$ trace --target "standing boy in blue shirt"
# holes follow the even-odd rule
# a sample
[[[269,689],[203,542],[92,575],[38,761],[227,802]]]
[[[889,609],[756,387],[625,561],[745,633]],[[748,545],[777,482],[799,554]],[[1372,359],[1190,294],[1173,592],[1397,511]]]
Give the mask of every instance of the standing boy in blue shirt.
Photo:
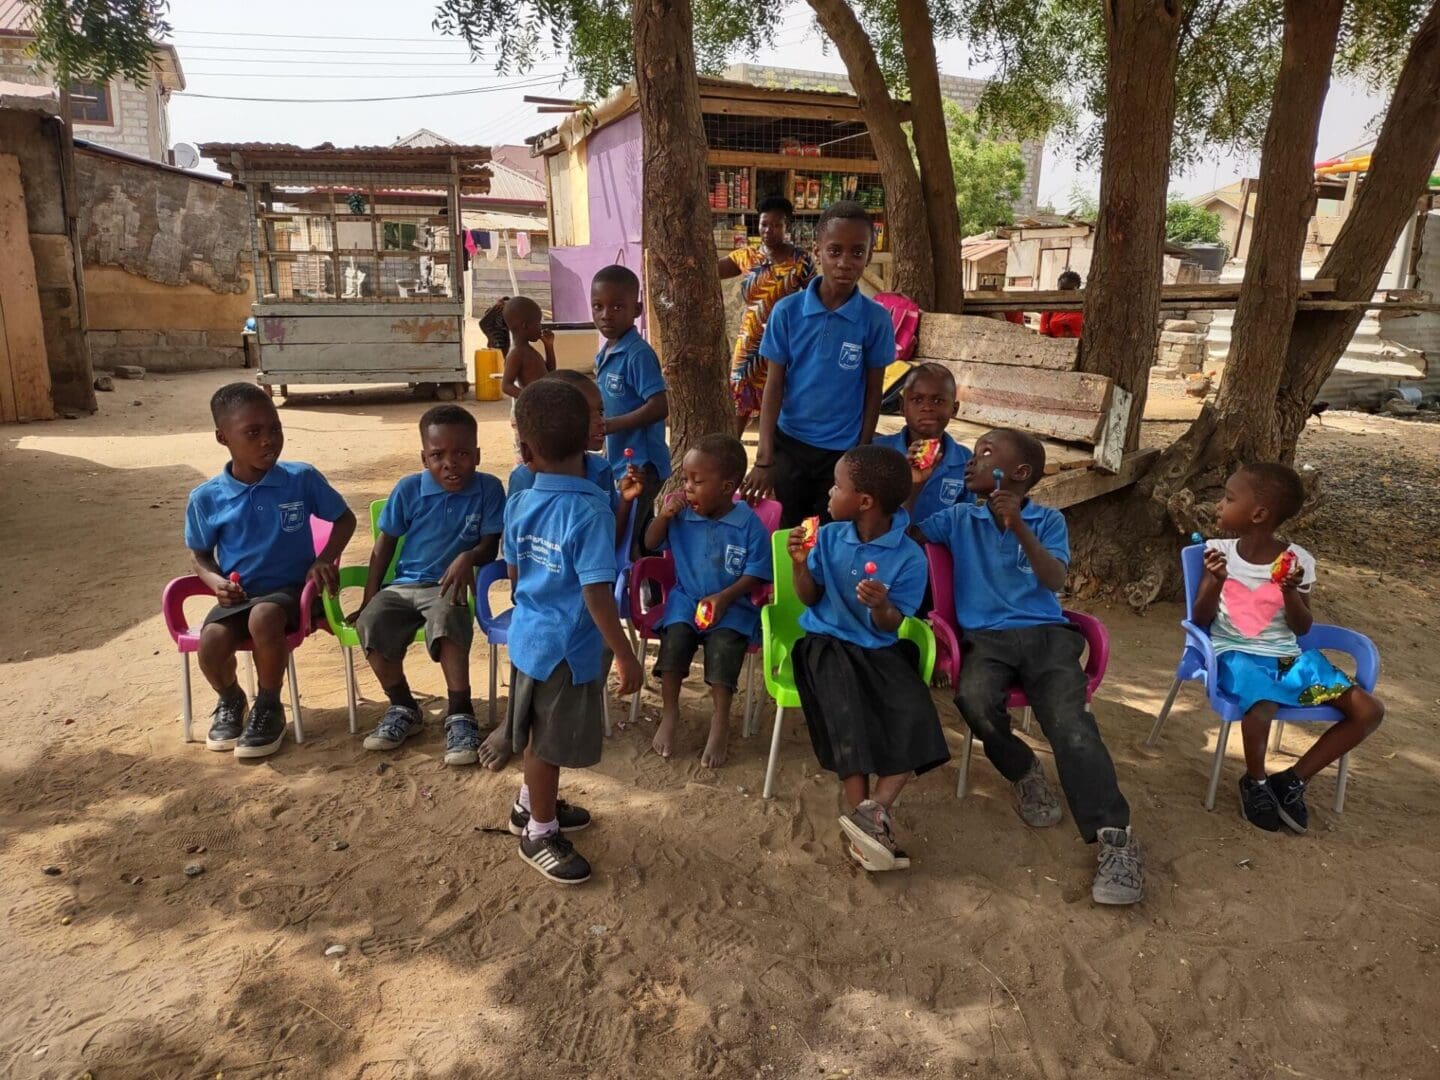
[[[815,278],[805,290],[779,300],[768,320],[759,351],[769,366],[760,415],[758,455],[744,486],[747,500],[775,496],[782,505],[782,527],[792,527],[811,515],[829,521],[828,500],[836,462],[847,449],[871,442],[880,412],[884,369],[896,358],[893,325],[885,309],[862,294],[857,283],[870,258],[874,231],[869,214],[859,203],[843,201],[833,204],[820,215],[816,230],[816,253],[822,276]]]
[[[913,521],[922,521],[935,513],[958,503],[974,502],[974,497],[966,485],[966,468],[973,455],[970,450],[957,442],[946,432],[946,426],[958,410],[955,377],[949,369],[937,363],[921,363],[910,370],[902,387],[901,398],[905,427],[899,432],[889,435],[877,435],[873,440],[876,445],[886,446],[905,454],[911,463],[912,490],[905,506]],[[918,456],[932,439],[939,442],[938,455],[932,463],[922,468],[917,465]]]
[[[616,575],[614,516],[605,497],[586,477],[585,450],[590,422],[588,406],[579,391],[557,379],[541,379],[523,390],[515,408],[522,458],[536,474],[533,487],[516,495],[507,505],[503,547],[515,598],[509,640],[512,673],[509,719],[514,752],[524,752],[524,782],[511,813],[510,830],[520,836],[519,856],[551,881],[574,885],[590,878],[590,866],[563,834],[589,825],[590,813],[557,799],[560,768],[586,768],[600,761],[603,737],[603,645],[614,652],[621,695],[637,692],[642,674],[620,625],[612,591]]]
[[[422,471],[399,480],[381,513],[356,630],[367,659],[390,703],[374,732],[363,741],[368,750],[393,750],[421,729],[422,715],[404,672],[404,655],[422,626],[429,657],[440,664],[447,685],[445,764],[459,765],[476,762],[479,737],[470,690],[469,659],[475,624],[468,602],[478,568],[495,559],[503,526],[505,494],[498,478],[479,471],[476,419],[460,405],[439,405],[427,411],[419,421]],[[392,559],[396,563],[393,580],[384,583]]]
[[[1061,808],[1032,749],[1012,732],[1006,701],[1010,687],[1022,688],[1052,748],[1063,790],[1082,839],[1102,845],[1091,897],[1100,904],[1133,904],[1143,895],[1143,863],[1138,845],[1131,835],[1129,806],[1118,787],[1114,766],[1086,702],[1087,679],[1080,663],[1085,639],[1064,617],[1057,595],[1065,580],[1069,564],[1068,530],[1060,512],[1034,503],[1025,495],[1044,474],[1045,447],[1027,433],[1000,428],[977,439],[968,479],[970,490],[987,498],[987,505],[957,505],[923,520],[917,528],[923,539],[949,548],[954,561],[954,601],[964,657],[955,701],[958,709],[994,765],[1016,790],[1021,818],[1032,827],[1054,826],[1061,819]]]
[[[603,403],[607,458],[616,476],[623,475],[632,465],[643,477],[644,487],[634,506],[637,551],[652,513],[654,497],[672,471],[665,427],[669,397],[656,353],[634,328],[641,311],[639,279],[629,268],[613,264],[598,271],[592,281],[592,317],[606,344],[596,356],[595,372]]]
[[[307,581],[332,592],[339,583],[335,563],[355,530],[355,518],[343,499],[311,465],[278,460],[285,442],[281,420],[267,392],[252,383],[231,383],[217,390],[210,400],[217,441],[229,451],[231,460],[220,474],[191,491],[186,513],[185,537],[198,577],[215,592],[218,603],[204,618],[198,653],[199,667],[219,696],[206,742],[208,750],[232,750],[237,758],[265,757],[280,749],[287,723],[278,696],[288,661],[287,634],[299,629],[301,593]],[[257,685],[256,700],[246,716],[247,700],[236,680],[236,651],[247,639],[251,640]],[[320,553],[314,551],[310,522],[311,515],[335,523],[328,541]]]

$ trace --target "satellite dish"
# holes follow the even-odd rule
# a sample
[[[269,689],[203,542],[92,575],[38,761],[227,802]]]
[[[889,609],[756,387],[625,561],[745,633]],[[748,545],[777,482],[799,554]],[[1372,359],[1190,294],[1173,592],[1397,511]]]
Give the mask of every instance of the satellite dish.
[[[181,142],[174,145],[171,152],[174,164],[177,168],[190,169],[197,167],[201,161],[197,148],[190,144]]]

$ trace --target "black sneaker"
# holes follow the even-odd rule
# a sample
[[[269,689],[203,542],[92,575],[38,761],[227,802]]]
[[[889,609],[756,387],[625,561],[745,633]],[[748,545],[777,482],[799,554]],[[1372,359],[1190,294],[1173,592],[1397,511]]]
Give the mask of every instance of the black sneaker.
[[[1239,780],[1239,791],[1242,817],[1253,825],[1267,832],[1278,832],[1282,825],[1276,798],[1267,781],[1257,781],[1247,774]]]
[[[572,843],[558,831],[536,839],[521,835],[519,846],[520,857],[550,881],[560,884],[569,885],[579,884],[589,879],[591,875],[590,865],[575,849]]]
[[[212,715],[212,723],[206,739],[206,748],[213,751],[222,751],[233,750],[243,730],[248,702],[245,693],[237,688],[233,697],[219,697]]]
[[[235,744],[234,754],[238,758],[259,758],[271,755],[280,748],[286,729],[285,713],[281,704],[257,699],[252,707],[243,732]]]
[[[1298,777],[1293,768],[1269,776],[1266,783],[1270,788],[1277,802],[1277,809],[1280,820],[1295,833],[1304,834],[1308,827],[1308,810],[1304,801],[1306,782]]]
[[[561,834],[581,831],[591,824],[591,814],[585,809],[568,803],[564,800],[556,800],[556,816]],[[518,836],[522,835],[531,818],[530,812],[516,802],[512,806],[509,823],[509,829],[512,834]]]

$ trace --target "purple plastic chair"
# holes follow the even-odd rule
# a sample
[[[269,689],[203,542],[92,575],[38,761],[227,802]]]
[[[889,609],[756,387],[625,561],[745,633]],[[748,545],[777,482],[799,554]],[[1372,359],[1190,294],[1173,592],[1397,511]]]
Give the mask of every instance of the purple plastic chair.
[[[933,604],[929,619],[936,641],[936,668],[948,674],[952,689],[958,690],[962,660],[959,628],[956,621],[953,585],[953,558],[948,548],[935,544],[925,544]],[[1087,644],[1088,652],[1084,668],[1087,679],[1086,703],[1091,701],[1106,672],[1109,652],[1108,633],[1101,620],[1086,614],[1067,610],[1062,613],[1082,634]],[[968,770],[972,754],[974,737],[967,723],[957,785],[957,797],[964,798],[968,785]],[[1006,704],[1007,709],[1024,708],[1027,712],[1025,731],[1029,725],[1029,702],[1022,689],[1011,687]]]
[[[192,741],[192,709],[189,655],[199,649],[201,628],[190,626],[184,612],[184,601],[197,596],[214,597],[214,593],[196,575],[187,575],[169,581],[162,594],[162,612],[168,632],[176,644],[180,655],[183,737],[186,742]],[[318,594],[313,583],[307,581],[301,595],[299,628],[285,637],[289,654],[287,660],[290,703],[294,721],[296,744],[303,743],[303,722],[293,653],[315,629],[324,624],[323,620],[316,622],[311,615]],[[314,552],[318,555],[329,541],[333,524],[311,515],[310,522]],[[247,654],[254,647],[248,640],[238,647]],[[252,696],[254,691],[253,659],[249,664]]]
[[[1218,688],[1217,660],[1208,630],[1193,623],[1193,603],[1204,573],[1203,558],[1205,544],[1186,546],[1181,553],[1187,615],[1181,622],[1186,641],[1171,688],[1145,745],[1155,745],[1183,681],[1200,681],[1205,685],[1208,702],[1221,721],[1205,804],[1207,811],[1214,808],[1231,725],[1244,717],[1237,701]],[[1379,651],[1367,636],[1339,626],[1315,623],[1308,633],[1298,638],[1299,648],[1341,651],[1353,657],[1357,665],[1356,682],[1369,693],[1374,690],[1380,671]],[[1278,710],[1270,749],[1278,750],[1285,722],[1331,723],[1344,718],[1338,710],[1329,706],[1287,707]],[[1339,759],[1334,806],[1335,813],[1343,813],[1349,754]]]

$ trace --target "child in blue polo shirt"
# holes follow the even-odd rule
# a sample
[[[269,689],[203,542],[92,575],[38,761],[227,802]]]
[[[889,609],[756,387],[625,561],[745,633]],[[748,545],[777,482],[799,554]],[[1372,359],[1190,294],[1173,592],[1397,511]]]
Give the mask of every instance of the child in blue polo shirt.
[[[335,564],[355,529],[355,518],[343,499],[311,465],[278,460],[285,441],[278,412],[264,389],[249,383],[231,383],[214,392],[210,405],[218,442],[229,451],[231,459],[222,472],[189,493],[184,538],[197,574],[219,601],[204,619],[198,653],[199,668],[219,695],[206,742],[208,750],[232,750],[237,758],[265,757],[280,749],[287,723],[278,696],[288,661],[287,634],[299,628],[301,595],[307,580],[328,591],[339,584]],[[257,685],[256,699],[247,716],[247,700],[236,679],[236,651],[251,640]],[[311,515],[334,523],[328,543],[316,554],[310,524]]]
[[[595,358],[595,375],[603,401],[606,456],[615,474],[623,475],[632,465],[642,477],[645,485],[634,506],[637,551],[653,510],[654,497],[672,471],[665,427],[668,410],[668,393],[657,355],[634,327],[641,312],[639,280],[631,269],[614,264],[600,269],[592,280],[592,316],[606,343]]]
[[[1024,432],[1000,428],[977,439],[968,479],[971,491],[988,497],[986,505],[961,504],[932,515],[917,526],[922,539],[948,547],[954,560],[954,599],[964,658],[955,700],[958,709],[994,765],[1016,790],[1022,820],[1034,827],[1054,825],[1061,819],[1060,805],[1033,750],[1013,733],[1005,701],[1012,686],[1022,688],[1051,746],[1064,792],[1082,839],[1102,845],[1091,896],[1100,904],[1133,904],[1143,894],[1143,866],[1139,849],[1131,834],[1129,807],[1118,786],[1114,766],[1086,703],[1086,677],[1080,663],[1085,640],[1064,617],[1057,595],[1064,584],[1069,564],[1068,531],[1062,514],[1032,502],[1026,494],[1045,472],[1044,445]]]
[[[703,767],[718,768],[726,761],[731,706],[747,650],[756,636],[760,616],[750,593],[773,578],[770,536],[750,506],[733,498],[744,476],[747,459],[743,444],[731,435],[715,434],[700,438],[683,458],[684,489],[667,497],[647,531],[645,547],[672,552],[676,576],[660,626],[660,650],[655,672],[662,677],[663,715],[652,746],[665,759],[672,754],[682,685],[698,647],[704,645],[705,681],[710,688],[713,710],[709,736],[700,760]]]
[[[503,526],[505,495],[498,478],[478,471],[477,423],[472,415],[460,405],[437,405],[419,419],[422,470],[398,481],[382,512],[356,629],[367,659],[390,703],[374,731],[363,742],[367,750],[393,750],[422,728],[422,713],[405,677],[404,655],[421,627],[430,658],[440,664],[447,685],[445,764],[474,764],[480,740],[470,691],[469,656],[475,624],[468,602],[477,569],[495,559]],[[396,573],[388,585],[383,581],[393,559]]]
[[[950,505],[975,501],[966,484],[966,467],[972,456],[971,451],[954,440],[945,429],[958,410],[955,377],[949,369],[937,363],[921,363],[910,370],[902,387],[901,398],[905,427],[899,432],[889,435],[877,435],[873,442],[906,454],[912,462],[912,490],[905,506],[913,521],[921,521]],[[930,440],[939,440],[939,456],[924,469],[916,466],[917,456]]]
[[[803,526],[791,531],[788,542],[797,597],[808,607],[799,621],[806,634],[794,646],[793,672],[813,745],[822,768],[838,773],[850,812],[839,819],[852,857],[871,871],[908,867],[909,861],[895,843],[890,808],[910,778],[947,762],[949,754],[935,707],[918,670],[918,651],[912,642],[898,640],[897,629],[922,601],[929,571],[922,550],[905,534],[909,519],[902,507],[912,485],[906,457],[888,448],[864,446],[847,451],[836,464],[828,506],[833,522],[820,528],[814,547],[807,552]]]
[[[857,284],[872,252],[873,230],[870,215],[859,203],[844,201],[830,205],[819,217],[816,229],[816,251],[821,273],[804,291],[779,300],[769,318],[759,350],[769,369],[762,400],[757,457],[743,489],[748,500],[773,496],[782,504],[782,527],[792,527],[811,515],[827,519],[828,494],[836,462],[847,449],[871,442],[879,415],[884,369],[896,358],[893,325],[885,309],[862,294]]]
[[[586,768],[600,761],[603,736],[603,645],[615,653],[620,694],[637,692],[642,674],[619,622],[613,594],[616,573],[614,517],[606,497],[586,478],[585,451],[590,423],[589,408],[580,392],[562,381],[544,378],[524,388],[517,402],[516,417],[523,460],[536,474],[533,486],[508,501],[503,546],[515,597],[509,639],[512,674],[508,716],[514,752],[524,753],[524,782],[510,815],[510,831],[520,836],[519,856],[552,882],[574,885],[590,878],[590,866],[563,834],[589,826],[590,813],[557,799],[560,768]]]

